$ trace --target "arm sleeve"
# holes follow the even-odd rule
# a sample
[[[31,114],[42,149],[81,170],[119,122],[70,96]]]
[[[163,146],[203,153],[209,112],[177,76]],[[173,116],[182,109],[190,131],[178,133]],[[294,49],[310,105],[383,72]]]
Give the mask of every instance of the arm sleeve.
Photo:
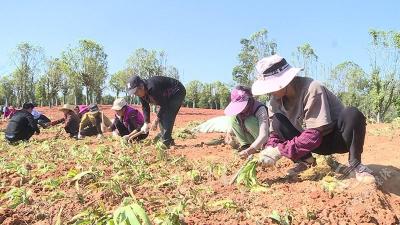
[[[142,98],[140,98],[140,101],[142,105],[142,109],[144,117],[144,121],[147,123],[150,123],[150,107],[149,103]]]
[[[110,127],[110,128],[113,132],[116,128],[117,119],[118,121],[119,119],[115,117],[113,122]]]
[[[53,126],[60,124],[64,122],[65,122],[65,118],[62,118],[51,122],[50,125]]]
[[[266,107],[262,106],[256,111],[255,115],[258,121],[259,125],[259,134],[255,141],[251,144],[251,146],[252,148],[257,149],[263,146],[267,141],[269,133],[269,121],[268,112]]]
[[[290,140],[278,143],[274,146],[277,146],[279,150],[282,155],[293,160],[297,160],[315,149],[320,146],[323,137],[321,132],[316,129],[306,129],[298,136]]]
[[[30,127],[31,125],[32,130],[36,132],[40,133],[40,130],[38,126],[37,125],[37,121],[32,117],[34,116],[29,116],[27,117]]]
[[[99,112],[95,117],[95,124],[96,122],[95,126],[97,130],[98,134],[102,134],[103,133],[101,128],[102,120],[102,113]]]
[[[66,116],[65,121],[64,128],[69,127],[71,123],[71,115],[67,115],[67,118]]]
[[[132,114],[129,119],[129,127],[130,125],[129,129],[132,133],[133,130],[140,130],[140,128],[136,120],[136,117],[135,113],[132,113]]]

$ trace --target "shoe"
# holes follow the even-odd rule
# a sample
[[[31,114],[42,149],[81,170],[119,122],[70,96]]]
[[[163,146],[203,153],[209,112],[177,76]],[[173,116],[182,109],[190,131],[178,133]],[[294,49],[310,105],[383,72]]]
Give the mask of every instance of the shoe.
[[[376,179],[373,174],[373,171],[364,165],[360,164],[355,168],[355,172],[356,180],[362,183],[369,184],[371,184],[376,183]]]
[[[292,168],[287,171],[287,176],[293,177],[298,175],[300,173],[306,170],[312,166],[314,166],[316,165],[316,161],[314,157],[311,157],[304,160],[296,162]]]

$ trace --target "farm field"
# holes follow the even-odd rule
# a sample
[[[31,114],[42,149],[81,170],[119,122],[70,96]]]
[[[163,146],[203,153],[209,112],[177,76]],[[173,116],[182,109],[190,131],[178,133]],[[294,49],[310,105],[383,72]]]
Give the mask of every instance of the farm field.
[[[83,140],[68,139],[66,134],[57,127],[42,130],[39,136],[33,136],[33,141],[15,146],[9,145],[4,141],[4,133],[0,132],[0,224],[110,224],[115,211],[124,203],[135,203],[143,208],[153,224],[360,224],[364,223],[377,224],[398,224],[400,216],[400,124],[368,124],[364,148],[363,163],[369,166],[377,174],[378,186],[360,184],[352,177],[340,181],[321,177],[310,180],[295,180],[286,178],[285,173],[294,163],[285,159],[280,160],[275,168],[257,168],[257,180],[264,187],[257,190],[241,184],[229,184],[230,179],[243,163],[231,147],[222,143],[223,134],[192,134],[183,131],[195,124],[223,114],[223,110],[193,109],[183,108],[179,113],[174,131],[179,137],[175,139],[176,145],[171,150],[165,151],[150,141],[156,132],[152,132],[148,141],[133,145],[129,145],[107,133],[104,139],[98,140],[94,137],[88,137]],[[52,120],[62,117],[62,113],[55,108],[37,108]],[[112,119],[113,113],[109,106],[104,105],[100,108]],[[338,162],[345,164],[347,159],[346,155],[334,155]],[[0,122],[0,128],[5,129],[6,122]]]

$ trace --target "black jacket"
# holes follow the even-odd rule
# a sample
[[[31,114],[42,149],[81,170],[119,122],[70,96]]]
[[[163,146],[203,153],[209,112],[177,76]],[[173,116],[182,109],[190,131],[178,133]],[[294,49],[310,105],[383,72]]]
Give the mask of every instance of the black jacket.
[[[6,129],[5,134],[8,136],[25,137],[26,135],[24,134],[32,134],[35,132],[41,133],[37,125],[37,121],[34,118],[32,114],[25,110],[18,110],[12,117],[9,121]]]
[[[169,77],[161,76],[154,76],[144,81],[144,85],[147,90],[147,95],[140,99],[142,106],[144,117],[145,122],[150,123],[150,108],[149,103],[163,107],[169,103],[170,99],[174,98],[177,95],[185,93],[185,88],[181,82],[175,79]]]

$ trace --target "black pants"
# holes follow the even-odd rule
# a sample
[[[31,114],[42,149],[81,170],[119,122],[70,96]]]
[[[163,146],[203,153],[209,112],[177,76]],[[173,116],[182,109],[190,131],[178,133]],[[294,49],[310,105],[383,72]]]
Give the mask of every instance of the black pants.
[[[96,127],[94,126],[90,126],[88,127],[87,127],[84,129],[80,131],[80,134],[84,136],[94,136],[99,134],[99,133]]]
[[[158,114],[160,130],[160,136],[161,140],[165,145],[170,146],[174,142],[172,138],[172,132],[175,120],[179,110],[185,98],[186,94],[186,91],[183,86],[171,99],[168,103],[160,107]]]
[[[127,128],[119,119],[116,119],[115,124],[116,127],[118,131],[120,136],[128,135],[130,133],[128,129]],[[138,141],[147,138],[148,134],[148,133],[146,134],[142,134],[136,137],[134,140]]]
[[[52,121],[47,117],[44,115],[40,115],[40,117],[36,120],[38,124],[44,128],[45,128],[49,127],[45,125],[50,122]]]
[[[5,134],[5,139],[11,143],[14,143],[22,140],[23,141],[28,141],[33,135],[34,133],[35,132],[29,129],[27,129],[22,132],[17,134]]]
[[[341,113],[334,127],[333,131],[323,137],[321,145],[311,152],[318,154],[327,155],[338,153],[345,153],[349,152],[349,165],[355,167],[361,163],[361,155],[363,151],[366,129],[366,118],[356,107],[346,107]],[[282,139],[286,140],[290,140],[301,134],[284,115],[276,112],[273,117],[273,128]],[[311,157],[311,153],[310,153],[301,158],[304,159]]]

